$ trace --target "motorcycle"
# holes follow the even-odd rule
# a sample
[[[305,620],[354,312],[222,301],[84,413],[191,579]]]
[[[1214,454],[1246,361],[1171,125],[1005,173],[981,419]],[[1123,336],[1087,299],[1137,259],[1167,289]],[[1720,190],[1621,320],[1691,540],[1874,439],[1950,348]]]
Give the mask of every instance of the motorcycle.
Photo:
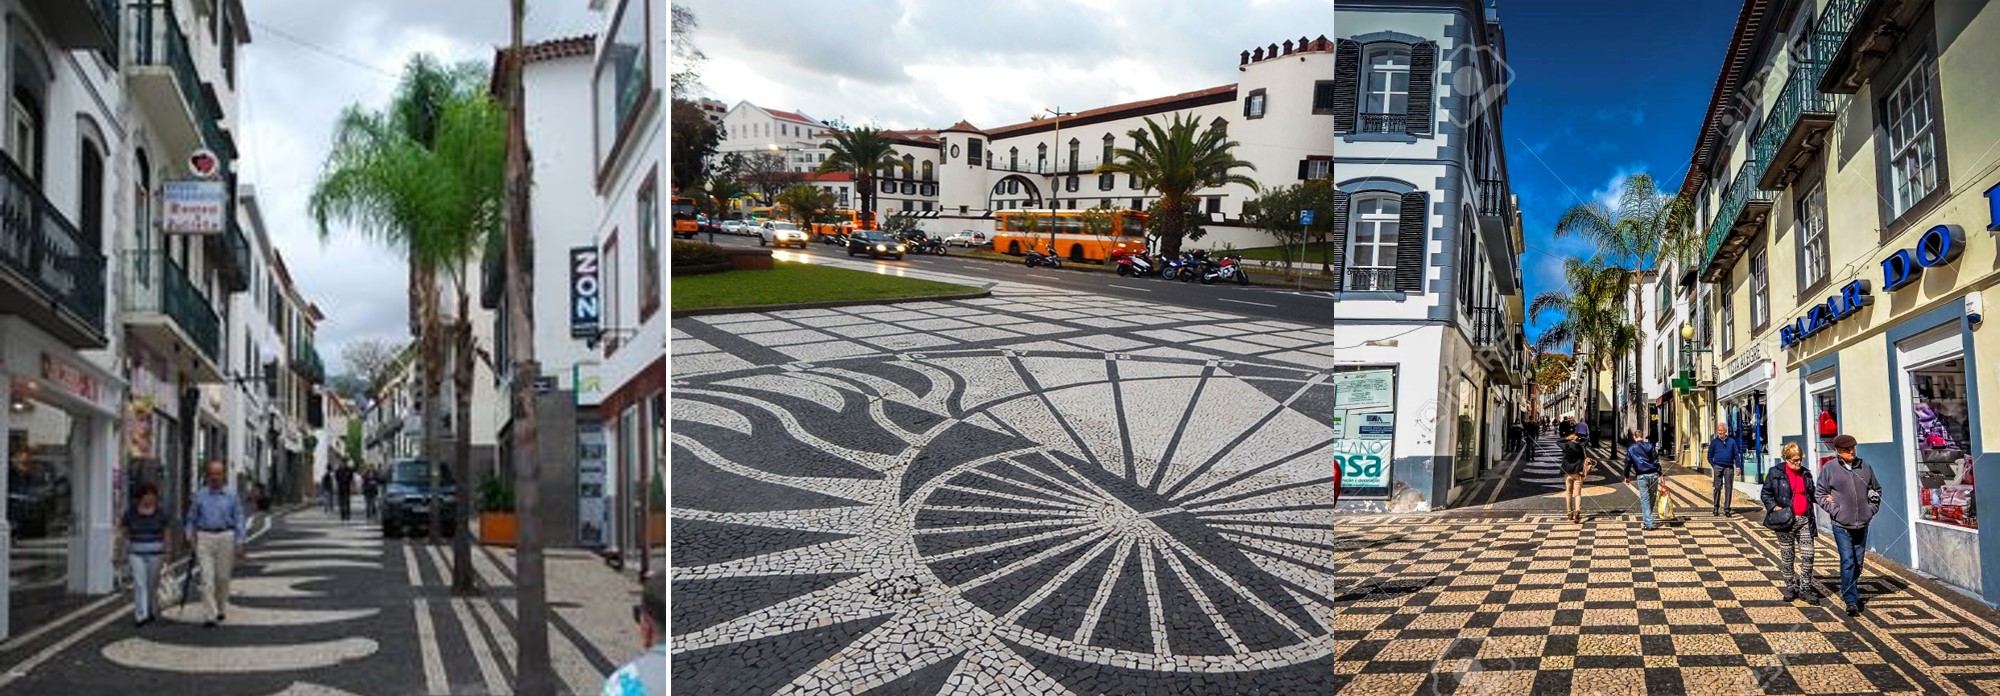
[[[1142,252],[1132,252],[1120,250],[1113,253],[1117,266],[1117,274],[1122,277],[1138,277],[1162,272],[1159,263]]]
[[[946,246],[941,239],[933,238],[923,238],[908,249],[910,253],[941,255],[946,255]]]
[[[1204,250],[1195,250],[1186,254],[1186,260],[1178,277],[1181,282],[1193,282],[1199,279],[1213,268],[1215,264],[1206,254]]]
[[[1237,256],[1224,256],[1214,265],[1213,269],[1202,274],[1200,279],[1203,284],[1212,284],[1218,280],[1227,281],[1233,280],[1240,285],[1248,285],[1248,276],[1240,265],[1241,259]]]
[[[1051,268],[1061,268],[1062,262],[1061,257],[1054,255],[1051,250],[1047,253],[1030,249],[1025,253],[1024,264],[1030,268],[1038,266],[1047,266]]]

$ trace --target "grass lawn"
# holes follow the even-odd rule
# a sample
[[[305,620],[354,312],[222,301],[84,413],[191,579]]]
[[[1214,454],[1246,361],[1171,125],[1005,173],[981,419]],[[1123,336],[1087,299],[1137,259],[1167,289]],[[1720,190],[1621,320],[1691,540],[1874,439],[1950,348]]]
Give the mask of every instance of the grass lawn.
[[[810,264],[779,261],[771,271],[742,270],[673,278],[670,295],[673,310],[681,310],[778,305],[827,301],[898,299],[966,294],[978,290],[967,286]]]
[[[1279,262],[1283,261],[1285,257],[1280,247],[1270,246],[1234,250],[1243,258]],[[1324,250],[1330,253],[1332,242],[1310,242],[1304,245],[1305,249],[1304,260],[1317,264]],[[1301,261],[1299,246],[1291,246],[1290,250],[1293,256],[1292,260],[1295,264]]]

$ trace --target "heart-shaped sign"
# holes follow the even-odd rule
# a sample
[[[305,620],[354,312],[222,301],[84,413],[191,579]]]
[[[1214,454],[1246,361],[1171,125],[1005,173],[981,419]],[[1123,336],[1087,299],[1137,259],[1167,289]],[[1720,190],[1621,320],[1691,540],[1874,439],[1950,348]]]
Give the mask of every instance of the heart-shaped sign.
[[[213,177],[217,171],[220,162],[218,157],[210,151],[205,149],[199,149],[190,155],[188,161],[191,172],[197,176],[206,177]]]

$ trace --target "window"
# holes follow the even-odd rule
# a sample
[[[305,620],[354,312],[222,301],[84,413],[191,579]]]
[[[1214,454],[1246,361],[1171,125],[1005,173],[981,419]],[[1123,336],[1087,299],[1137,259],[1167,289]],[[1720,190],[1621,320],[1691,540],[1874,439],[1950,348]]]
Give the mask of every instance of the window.
[[[1221,208],[1222,198],[1218,196],[1206,199],[1206,212],[1212,215],[1221,212]]]
[[[1369,55],[1366,82],[1362,109],[1364,113],[1402,114],[1407,112],[1411,60],[1408,48],[1401,46],[1379,48]]]
[[[975,139],[968,140],[969,159],[972,164],[977,165],[982,162],[982,141]]]
[[[881,182],[880,188],[880,192],[886,194],[891,194],[895,193],[896,187],[895,182],[886,179]]]
[[[901,210],[905,212],[909,212],[913,210],[913,200],[904,199],[901,203]]]
[[[96,143],[88,138],[81,140],[81,151],[79,171],[79,215],[76,221],[84,243],[93,247],[101,247],[103,243],[103,219],[104,159]]]
[[[1469,310],[1473,308],[1472,293],[1474,287],[1473,258],[1476,233],[1469,217],[1461,217],[1461,230],[1458,247],[1458,261],[1459,265],[1458,292],[1459,305],[1463,309]]]
[[[1919,487],[1917,494],[1921,520],[1965,528],[1977,528],[1974,494],[1972,424],[1969,414],[1969,391],[1963,356],[1912,370],[1908,373],[1910,389],[1915,393],[1904,414],[1911,425],[1915,448],[1915,472]]]
[[[1141,185],[1136,175],[1137,174],[1128,174],[1128,188],[1136,189],[1140,189]]]
[[[1244,109],[1244,117],[1251,119],[1263,118],[1266,110],[1266,89],[1261,88],[1251,91],[1245,100]]]
[[[1799,238],[1800,242],[1801,289],[1812,290],[1827,278],[1829,269],[1825,190],[1823,184],[1817,184],[1801,198],[1797,215],[1800,229]]]
[[[1333,161],[1329,158],[1309,158],[1300,162],[1300,179],[1305,180],[1326,180],[1331,178]]]
[[[1099,202],[1097,207],[1106,208],[1112,208],[1112,203],[1111,199],[1105,198],[1100,198]]]
[[[1079,181],[1079,177],[1075,175],[1071,175],[1066,178],[1066,191],[1074,192],[1078,190]]]
[[[932,201],[924,201],[922,204],[922,210],[927,211],[933,210],[933,205],[934,205]]]
[[[657,199],[657,174],[651,174],[639,191],[636,206],[638,216],[636,227],[638,241],[639,295],[640,317],[642,322],[657,310],[661,296],[661,245]]]
[[[1114,159],[1114,135],[1107,133],[1102,140],[1101,163],[1111,163]]]
[[[1100,190],[1111,190],[1115,184],[1115,174],[1109,173],[1099,174],[1099,186]]]
[[[1336,82],[1332,80],[1321,80],[1315,82],[1314,87],[1312,107],[1312,113],[1317,115],[1322,114],[1331,114],[1335,113],[1334,100],[1336,89]]]
[[[1769,292],[1767,254],[1760,248],[1752,254],[1750,271],[1751,277],[1751,320],[1753,331],[1764,327],[1768,321],[1769,313]]]
[[[1009,154],[1008,169],[1014,171],[1018,171],[1019,167],[1018,162],[1018,148],[1010,147],[1009,150]]]
[[[1396,263],[1396,248],[1400,214],[1400,201],[1398,197],[1387,195],[1373,195],[1361,198],[1354,203],[1355,211],[1347,258],[1348,276],[1346,286],[1347,290],[1387,290],[1393,287],[1393,273]]]
[[[12,157],[23,173],[39,183],[41,177],[41,134],[43,129],[38,97],[17,85],[10,105],[5,144],[7,153]]]
[[[649,16],[651,3],[625,3],[613,19],[596,70],[594,81],[594,110],[597,118],[596,137],[600,167],[611,158],[626,139],[626,134],[642,103],[652,93],[651,80],[650,31],[655,21]]]
[[[1143,198],[1138,198],[1136,197],[1131,199],[1131,204],[1130,208],[1134,210],[1144,210]]]
[[[1006,193],[1011,195],[1019,193],[1018,180],[1011,179],[1006,182]]]
[[[1725,284],[1718,296],[1718,308],[1721,349],[1724,354],[1733,352],[1734,335],[1733,289]]]
[[[916,169],[914,156],[910,155],[905,155],[902,159],[901,171],[903,179],[911,179],[915,178]]]
[[[1049,171],[1048,165],[1047,144],[1037,144],[1036,167],[1037,173],[1044,173]]]
[[[620,305],[623,294],[620,282],[622,264],[618,256],[617,233],[614,229],[604,246],[600,257],[602,261],[600,268],[603,277],[602,304],[602,325],[608,327],[619,327],[624,326]],[[617,332],[608,332],[606,354],[616,352],[618,345]]]
[[[1074,138],[1068,144],[1069,170],[1073,172],[1077,170],[1079,163],[1080,141]]]
[[[1883,112],[1887,133],[1889,185],[1887,198],[1892,219],[1899,217],[1937,187],[1936,136],[1930,98],[1930,62],[1924,61],[1917,64],[1885,100]]]

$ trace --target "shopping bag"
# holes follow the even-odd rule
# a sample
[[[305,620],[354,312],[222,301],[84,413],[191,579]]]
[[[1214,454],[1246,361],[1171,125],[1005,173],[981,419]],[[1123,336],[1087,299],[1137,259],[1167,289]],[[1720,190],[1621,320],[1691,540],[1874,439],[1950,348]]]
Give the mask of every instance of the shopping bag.
[[[1664,491],[1656,491],[1656,518],[1662,521],[1670,521],[1675,519],[1675,506],[1670,496],[1666,495]]]

